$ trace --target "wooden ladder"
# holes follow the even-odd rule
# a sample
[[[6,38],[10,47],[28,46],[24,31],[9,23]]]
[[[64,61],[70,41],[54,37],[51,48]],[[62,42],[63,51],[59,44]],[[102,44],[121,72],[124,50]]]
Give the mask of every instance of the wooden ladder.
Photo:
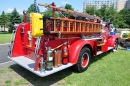
[[[99,33],[101,30],[101,24],[99,23],[86,21],[78,20],[71,19],[65,18],[51,18],[51,20],[53,20],[54,27],[52,31],[49,32],[52,33],[59,33],[60,32],[62,34],[77,34],[80,33],[78,34],[83,33]]]

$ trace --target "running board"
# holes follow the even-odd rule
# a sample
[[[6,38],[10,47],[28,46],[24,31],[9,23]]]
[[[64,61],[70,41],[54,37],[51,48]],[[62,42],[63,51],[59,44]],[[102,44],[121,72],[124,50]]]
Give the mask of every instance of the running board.
[[[35,61],[23,56],[22,56],[11,58],[8,56],[8,58],[9,58],[23,67],[32,72],[41,77],[44,77],[52,74],[59,71],[67,68],[73,66],[71,65],[73,64],[69,63],[65,65],[61,65],[60,67],[54,68],[52,69],[54,70],[48,71],[45,70],[44,72],[39,71],[41,70],[39,69],[38,71],[34,71],[35,63]]]
[[[99,55],[105,52],[100,51],[99,51],[98,50],[97,55]],[[108,47],[108,51],[114,48],[112,47]]]

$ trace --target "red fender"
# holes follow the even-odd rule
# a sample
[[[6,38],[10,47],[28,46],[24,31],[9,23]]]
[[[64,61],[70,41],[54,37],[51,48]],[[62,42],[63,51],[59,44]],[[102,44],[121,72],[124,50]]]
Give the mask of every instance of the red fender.
[[[115,40],[119,38],[117,37],[119,36],[113,35],[109,37],[108,38],[108,46],[110,47],[114,47]]]
[[[83,40],[79,40],[75,42],[70,46],[69,51],[69,59],[70,63],[75,64],[77,63],[79,54],[82,48],[87,44],[89,44],[92,48],[93,43],[94,44],[93,40],[91,43],[91,41]]]

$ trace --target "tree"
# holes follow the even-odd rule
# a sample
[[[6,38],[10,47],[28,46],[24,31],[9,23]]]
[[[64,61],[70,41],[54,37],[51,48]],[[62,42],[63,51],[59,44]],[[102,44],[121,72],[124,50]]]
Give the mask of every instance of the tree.
[[[33,11],[34,13],[34,4],[31,4],[27,11],[28,14],[32,13]],[[40,13],[40,10],[38,6],[37,7],[38,13]]]
[[[14,26],[14,24],[17,24],[21,23],[21,19],[19,14],[16,9],[15,7],[12,13],[11,12],[10,20]]]
[[[123,19],[126,24],[126,26],[125,24],[126,28],[130,27],[130,10],[126,9],[122,9],[119,13],[121,18],[122,18],[122,21]]]
[[[99,16],[105,21],[109,20],[107,19],[107,15],[108,7],[105,5],[104,4],[101,8],[100,10],[99,8],[99,14],[100,12]]]
[[[34,4],[31,4],[29,8],[28,6],[27,13],[29,16],[31,12],[32,14],[34,11]],[[37,7],[38,13],[40,13],[40,10],[38,6]],[[30,20],[28,16],[27,18],[27,22],[31,21]]]
[[[109,19],[110,19],[110,21],[116,20],[115,19],[117,12],[114,8],[114,6],[110,6],[112,7],[108,7],[107,11],[107,15],[106,18]]]
[[[52,12],[50,11],[51,12],[47,11],[45,13],[44,11],[44,16],[52,16]],[[54,15],[54,17],[59,17],[60,15],[59,14],[55,12]]]
[[[73,10],[75,9],[71,6],[73,5],[67,4],[65,5],[65,9]]]
[[[11,13],[6,13],[7,21],[6,26],[9,30],[11,28],[9,27],[11,23],[10,19]]]
[[[1,24],[1,14],[0,17],[0,27],[2,27]]]
[[[95,7],[93,6],[87,6],[86,9],[86,13],[90,14],[91,15],[95,15],[96,11],[97,11]]]
[[[44,12],[45,17],[46,16],[52,16],[52,8],[50,8],[48,9]],[[73,7],[69,4],[66,4],[64,8],[66,9],[73,10],[75,9],[73,8],[71,8]],[[54,14],[55,17],[59,17],[60,16],[56,11]],[[72,15],[64,13],[63,13],[63,15],[67,16],[68,17]]]
[[[105,21],[109,20],[108,19],[108,12],[109,14],[108,10],[108,6],[104,5],[101,5],[103,6],[99,9],[97,9],[93,6],[90,6],[86,7],[86,13],[91,14],[89,15],[94,15],[98,16],[104,20]]]
[[[44,16],[52,16],[52,8],[49,8],[44,11],[46,12],[43,12]],[[60,15],[56,12],[54,12],[54,17],[60,17]]]
[[[64,8],[69,10],[73,10],[75,9],[71,6],[73,5],[67,4],[66,4]],[[63,15],[67,17],[71,17],[72,15],[73,14],[63,13]]]
[[[119,27],[119,23],[121,23],[122,22],[120,18],[119,20],[119,15],[116,10],[115,8],[114,10],[114,5],[110,7],[108,7],[107,12],[107,16],[106,17],[109,21],[110,19],[111,24],[112,22],[116,28]]]
[[[20,13],[21,22],[25,21],[24,20],[23,16],[25,15],[21,14]]]
[[[112,22],[116,28],[120,28],[118,27],[123,28],[127,25],[124,23],[124,19],[123,21],[122,16],[121,18],[119,13],[116,14],[112,16],[115,16],[113,20],[112,21]]]
[[[11,13],[7,13],[6,12],[7,22],[10,22],[10,19]]]
[[[0,17],[0,26],[4,28],[4,32],[5,30],[6,25],[7,21],[7,18],[5,12],[3,11]]]
[[[21,19],[19,14],[16,9],[15,7],[14,9],[10,16],[9,28],[9,32],[12,32],[13,28],[14,30],[14,25],[17,24],[21,23]]]

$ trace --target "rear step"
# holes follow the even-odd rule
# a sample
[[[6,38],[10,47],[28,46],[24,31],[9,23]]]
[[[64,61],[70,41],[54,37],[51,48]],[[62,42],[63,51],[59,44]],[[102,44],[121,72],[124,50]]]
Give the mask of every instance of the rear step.
[[[54,70],[42,72],[41,73],[40,68],[38,71],[34,71],[35,63],[35,61],[30,59],[23,56],[18,56],[20,57],[16,57],[12,58],[8,57],[9,58],[23,67],[32,72],[41,77],[44,77],[59,71],[72,66],[72,65],[73,64],[69,63],[66,65],[61,65],[60,67],[54,68],[52,69]]]

